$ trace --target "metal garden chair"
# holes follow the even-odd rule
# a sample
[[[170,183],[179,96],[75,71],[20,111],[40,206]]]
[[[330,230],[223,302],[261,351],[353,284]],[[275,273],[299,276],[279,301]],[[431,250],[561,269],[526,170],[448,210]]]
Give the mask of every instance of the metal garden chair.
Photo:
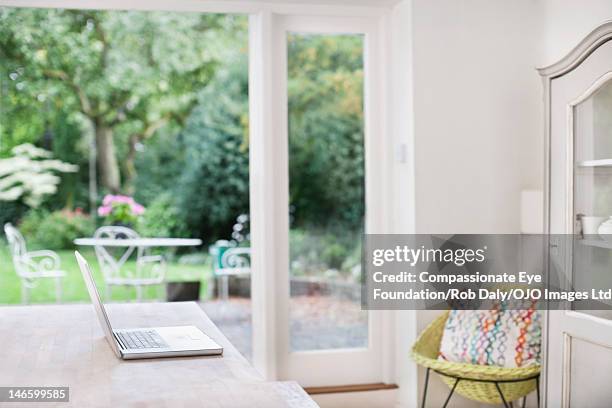
[[[136,297],[139,302],[142,298],[142,290],[144,286],[161,285],[164,281],[167,267],[164,257],[160,255],[152,255],[149,248],[138,247],[134,246],[114,248],[108,248],[102,245],[95,245],[94,250],[102,272],[106,287],[106,297],[110,300],[112,292],[112,286],[133,286],[136,290]],[[137,232],[124,226],[105,226],[97,229],[94,234],[94,239],[136,239],[140,238]],[[136,266],[134,270],[127,268],[125,264],[133,254],[136,254]]]
[[[251,247],[231,247],[227,248],[224,244],[228,241],[218,241],[222,244],[212,246],[209,251],[213,257],[213,271],[218,283],[219,293],[219,297],[226,301],[229,297],[229,280],[230,276],[246,276],[251,274]]]
[[[29,303],[30,290],[36,286],[39,279],[51,278],[55,280],[56,300],[58,304],[61,301],[62,291],[62,278],[66,275],[65,271],[61,270],[61,264],[59,256],[53,251],[49,250],[27,251],[25,239],[19,231],[12,224],[8,223],[4,225],[4,229],[10,249],[15,270],[21,281],[22,291],[21,293],[22,303]]]

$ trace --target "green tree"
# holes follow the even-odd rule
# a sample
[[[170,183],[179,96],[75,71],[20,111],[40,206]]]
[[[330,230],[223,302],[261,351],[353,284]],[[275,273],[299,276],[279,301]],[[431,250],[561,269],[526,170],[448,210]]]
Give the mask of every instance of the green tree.
[[[288,43],[289,148],[290,195],[293,225],[297,227],[310,226],[337,226],[343,229],[359,229],[363,222],[365,190],[364,185],[363,91],[363,37],[354,35],[313,35],[291,34]]]
[[[163,128],[170,130],[181,128],[197,102],[197,92],[209,82],[219,61],[241,44],[242,37],[235,34],[244,30],[245,18],[209,14],[157,12],[25,9],[21,8],[0,8],[0,73],[9,76],[1,83],[11,102],[5,106],[24,115],[34,115],[33,127],[39,132],[47,119],[42,118],[40,102],[48,104],[47,115],[54,115],[57,111],[78,112],[87,119],[95,135],[99,176],[103,187],[113,192],[121,191],[121,171],[125,177],[125,185],[130,186],[135,175],[134,158],[137,147]],[[123,170],[119,165],[116,144],[118,140],[126,144]],[[28,121],[18,120],[22,127]]]
[[[229,239],[236,216],[249,212],[249,164],[248,141],[248,75],[246,54],[240,60],[234,61],[225,68],[218,71],[215,79],[200,95],[200,102],[190,117],[184,130],[181,134],[184,152],[184,162],[174,189],[181,215],[193,235],[201,237],[209,242],[219,238]]]

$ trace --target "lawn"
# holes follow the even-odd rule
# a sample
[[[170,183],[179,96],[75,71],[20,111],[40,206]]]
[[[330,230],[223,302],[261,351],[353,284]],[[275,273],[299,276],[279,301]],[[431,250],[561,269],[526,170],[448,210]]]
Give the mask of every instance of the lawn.
[[[69,250],[57,251],[61,259],[61,267],[67,274],[63,281],[63,302],[80,302],[89,301],[85,286],[73,252]],[[8,248],[0,242],[0,304],[21,304],[21,283],[14,269]],[[201,281],[200,299],[205,299],[207,295],[207,282],[212,273],[210,262],[199,264],[180,264],[176,262],[168,262],[168,268],[165,281]],[[30,293],[30,303],[55,303],[55,292],[54,279],[40,279],[38,284]],[[93,249],[83,249],[82,254],[90,263],[98,289],[102,297],[105,298],[105,286]],[[127,287],[113,287],[112,301],[135,300],[135,289]],[[155,300],[165,296],[165,289],[154,286],[143,291],[143,300]],[[126,268],[135,268],[135,260],[131,260],[126,264]]]

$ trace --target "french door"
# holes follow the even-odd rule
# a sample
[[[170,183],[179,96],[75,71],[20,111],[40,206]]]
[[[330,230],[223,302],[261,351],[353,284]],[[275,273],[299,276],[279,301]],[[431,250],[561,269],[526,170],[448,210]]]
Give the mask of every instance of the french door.
[[[383,84],[379,70],[383,57],[379,41],[379,27],[376,20],[357,17],[352,18],[270,15],[262,20],[272,28],[258,39],[269,42],[271,53],[268,66],[264,61],[256,72],[268,76],[271,99],[259,94],[274,114],[268,131],[261,135],[272,153],[267,156],[269,182],[261,187],[270,194],[265,199],[259,195],[259,203],[268,202],[270,206],[254,213],[254,246],[260,245],[260,257],[254,260],[260,279],[254,275],[254,320],[259,309],[265,322],[254,322],[254,363],[265,368],[268,377],[297,380],[302,386],[348,385],[380,382],[385,379],[385,363],[382,331],[385,324],[383,312],[361,310],[360,292],[361,242],[364,232],[385,232],[385,188],[387,144],[383,132]],[[268,334],[264,345],[257,333],[258,327]],[[265,153],[255,148],[255,165]],[[257,190],[258,184],[252,177],[252,189]]]

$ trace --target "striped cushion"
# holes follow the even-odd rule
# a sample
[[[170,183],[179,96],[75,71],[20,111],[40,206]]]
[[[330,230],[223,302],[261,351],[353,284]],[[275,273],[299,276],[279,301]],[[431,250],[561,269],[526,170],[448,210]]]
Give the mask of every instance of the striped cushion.
[[[501,308],[496,310],[454,310],[450,312],[445,327],[440,347],[439,359],[456,362],[485,365],[493,365],[505,367],[522,367],[532,364],[540,364],[541,330],[541,317],[539,312],[533,308],[526,310],[505,310]]]

